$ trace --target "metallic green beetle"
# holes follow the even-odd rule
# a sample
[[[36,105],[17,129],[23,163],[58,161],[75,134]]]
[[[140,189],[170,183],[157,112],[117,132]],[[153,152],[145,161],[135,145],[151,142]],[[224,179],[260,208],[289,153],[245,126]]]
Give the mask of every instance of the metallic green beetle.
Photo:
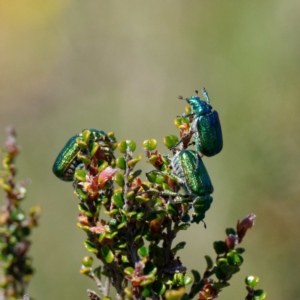
[[[76,169],[81,163],[77,156],[81,149],[75,139],[82,137],[82,133],[78,133],[69,139],[65,146],[63,148],[58,155],[55,161],[52,169],[54,174],[60,179],[64,181],[73,181],[74,174]],[[102,150],[109,156],[113,158],[113,154],[108,147],[111,141],[107,134],[102,131],[94,129],[88,129],[91,133],[90,137],[90,141],[95,142],[99,142]]]
[[[196,163],[197,159],[196,156],[199,156],[195,151],[183,150],[175,154],[171,161],[172,173],[167,173],[154,170],[147,173],[146,176],[148,177],[150,173],[155,172],[161,173],[166,175],[177,182],[181,186],[182,186],[186,194],[181,194],[170,191],[164,191],[160,194],[167,196],[176,196],[175,201],[181,202],[186,201],[191,202],[194,209],[195,214],[192,221],[198,223],[204,219],[206,211],[209,209],[213,199],[210,195],[213,193],[213,187],[208,173],[201,158],[198,157],[198,163]]]
[[[184,113],[183,117],[194,116],[191,127],[191,131],[194,135],[196,144],[196,150],[204,155],[209,157],[218,154],[222,150],[223,146],[223,140],[221,126],[219,118],[217,111],[212,111],[212,107],[210,104],[210,100],[207,91],[203,87],[203,94],[207,100],[206,102],[202,100],[198,96],[198,91],[196,91],[197,95],[190,98],[185,99],[191,107],[191,114],[185,115]],[[178,99],[184,99],[181,95]]]

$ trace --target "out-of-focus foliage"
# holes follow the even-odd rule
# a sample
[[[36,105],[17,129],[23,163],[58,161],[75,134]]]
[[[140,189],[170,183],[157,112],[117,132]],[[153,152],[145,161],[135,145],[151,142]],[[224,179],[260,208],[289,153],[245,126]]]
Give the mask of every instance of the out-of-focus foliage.
[[[187,242],[194,251],[181,259],[191,264],[186,266],[191,270],[193,259],[202,240],[217,233],[234,217],[254,211],[258,217],[256,234],[250,235],[244,245],[248,250],[242,278],[257,272],[270,299],[296,299],[299,294],[298,276],[300,272],[298,251],[299,239],[298,233],[300,208],[299,199],[299,146],[300,142],[299,95],[299,5],[297,1],[199,1],[189,2],[159,1],[143,2],[138,0],[121,2],[114,0],[108,2],[56,1],[43,5],[36,1],[21,2],[14,0],[0,2],[0,128],[13,123],[18,129],[23,152],[19,160],[20,178],[28,176],[34,182],[29,188],[28,208],[40,202],[44,212],[42,226],[33,235],[33,242],[39,245],[38,249],[33,247],[31,253],[35,258],[34,265],[41,265],[27,293],[38,299],[84,299],[89,280],[85,281],[77,272],[78,261],[86,252],[78,247],[78,241],[85,236],[73,226],[77,209],[72,196],[63,183],[58,183],[51,172],[52,163],[62,144],[70,137],[84,128],[96,128],[118,132],[118,139],[134,139],[139,146],[145,138],[145,130],[148,137],[162,137],[177,130],[164,119],[173,119],[183,108],[177,97],[180,93],[189,97],[194,89],[207,88],[214,106],[220,114],[224,138],[224,149],[217,157],[204,159],[214,185],[218,188],[213,195],[214,202],[206,218],[207,230],[199,232],[197,226],[192,227]],[[241,299],[246,294],[243,285],[233,277],[232,285],[237,287],[236,298]],[[221,299],[232,299],[229,290],[224,292]],[[62,252],[54,251],[53,245],[60,245]],[[203,252],[209,253],[210,249],[204,247]],[[250,245],[260,244],[256,249]],[[1,131],[1,141],[5,137]]]
[[[31,233],[31,229],[37,226],[41,208],[37,206],[30,208],[28,216],[23,210],[21,204],[26,196],[26,180],[15,182],[15,178],[17,171],[15,161],[20,149],[16,141],[16,132],[12,127],[8,127],[6,131],[8,136],[5,143],[5,148],[1,151],[3,156],[2,167],[0,170],[0,188],[5,192],[5,198],[1,201],[0,216],[0,297],[3,299],[16,300],[22,298],[25,292],[34,272],[32,265],[32,258],[27,253],[31,244],[29,237]]]

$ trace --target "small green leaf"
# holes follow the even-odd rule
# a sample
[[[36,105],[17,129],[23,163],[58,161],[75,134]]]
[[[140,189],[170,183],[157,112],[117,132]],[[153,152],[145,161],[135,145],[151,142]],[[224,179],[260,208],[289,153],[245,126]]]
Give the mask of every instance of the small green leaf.
[[[91,267],[93,263],[93,258],[90,256],[85,256],[84,258],[83,256],[82,263],[85,267]]]
[[[196,270],[194,270],[192,269],[191,271],[193,275],[194,279],[194,283],[200,282],[201,278],[201,277],[200,273]]]
[[[206,261],[207,266],[207,270],[208,270],[212,269],[214,265],[213,261],[211,257],[207,255],[204,256]]]
[[[81,138],[83,137],[77,137],[76,140],[76,142],[81,149],[83,149],[87,148],[87,142],[86,142]]]
[[[126,216],[130,218],[131,217],[137,214],[137,212],[135,211],[131,211],[133,212],[127,212]]]
[[[85,165],[89,165],[91,162],[90,158],[86,156],[79,153],[78,152],[77,157],[78,159],[82,161]]]
[[[126,169],[126,162],[124,157],[119,157],[118,159],[117,157],[116,164],[116,165],[119,169],[124,170]]]
[[[144,213],[143,212],[139,212],[137,215],[137,219],[138,221],[142,221],[144,216]]]
[[[101,244],[103,240],[104,239],[106,234],[104,233],[100,233],[98,239],[98,240]]]
[[[126,199],[133,199],[135,195],[135,191],[131,191],[129,192],[125,195]]]
[[[101,159],[98,163],[98,172],[102,172],[104,170],[109,166],[108,162],[103,160],[102,162]]]
[[[100,266],[96,268],[95,268],[93,272],[94,272],[94,275],[100,279],[101,279],[101,266]]]
[[[138,249],[138,254],[142,257],[148,257],[149,255],[149,247],[143,246],[142,247]]]
[[[150,261],[149,261],[145,264],[144,273],[144,274],[151,275],[155,275],[157,273],[157,269],[155,265]]]
[[[216,253],[217,254],[219,255],[225,253],[226,251],[226,246],[225,242],[221,241],[215,241],[213,244],[214,249]]]
[[[143,235],[139,234],[135,236],[134,241],[135,242],[137,242],[142,236]]]
[[[125,221],[121,223],[117,226],[117,229],[120,229],[127,225],[127,222]]]
[[[217,266],[223,265],[225,265],[223,264],[228,265],[228,262],[226,258],[219,258],[217,261]]]
[[[91,241],[87,240],[84,242],[84,245],[87,251],[93,253],[98,253],[98,251],[95,247]]]
[[[131,182],[137,177],[140,175],[141,175],[142,171],[142,170],[137,170],[129,174],[128,179],[129,182]]]
[[[241,255],[234,253],[231,252],[227,254],[227,257],[229,265],[236,266],[241,266],[243,262],[243,257]]]
[[[155,139],[151,139],[149,140],[145,140],[142,145],[142,147],[146,149],[151,151],[155,150],[155,149],[157,145],[157,141]]]
[[[84,267],[86,268],[81,268],[79,272],[81,273],[79,274],[90,275],[91,271],[91,268],[89,267]]]
[[[145,285],[142,293],[142,296],[146,298],[149,297],[150,297],[151,293],[152,285],[150,284],[146,286]]]
[[[134,152],[136,148],[136,143],[134,141],[130,140],[126,140],[126,142],[128,149],[132,152]]]
[[[136,143],[134,141],[130,140],[123,140],[118,143],[118,148],[121,153],[126,153],[127,151],[127,149],[132,152],[134,152],[136,148]]]
[[[129,276],[132,276],[133,272],[134,272],[134,268],[130,267],[128,267],[124,269],[124,273]]]
[[[89,198],[89,197],[83,190],[78,188],[77,190],[76,190],[78,194],[80,199],[84,200],[88,200]]]
[[[114,177],[114,181],[121,187],[125,186],[124,185],[124,174],[122,173],[117,173]]]
[[[179,251],[179,250],[184,249],[184,248],[186,244],[186,242],[182,242],[178,243],[175,247],[173,247],[171,251],[172,251],[174,255]]]
[[[120,152],[125,154],[127,149],[127,145],[125,140],[121,140],[118,144],[118,149]]]
[[[184,284],[185,286],[190,284],[194,281],[193,280],[190,276],[186,275],[184,277]]]
[[[75,173],[74,177],[78,180],[82,182],[86,182],[86,172],[83,170],[78,169],[78,170],[75,171]]]
[[[94,156],[98,149],[99,149],[100,145],[98,143],[94,142],[92,143],[91,143],[89,148],[91,156]]]
[[[156,177],[156,176],[155,172],[150,172],[152,173],[146,173],[146,176],[149,181],[149,182],[154,183],[155,183]]]
[[[190,224],[188,223],[183,223],[177,226],[174,226],[174,229],[175,231],[186,230],[190,227]]]
[[[189,124],[190,123],[188,118],[179,117],[174,120],[174,124],[178,129],[181,125],[185,124]]]
[[[80,213],[89,217],[92,217],[93,215],[89,210],[83,203],[79,203],[78,205],[78,209]]]
[[[158,280],[157,280],[153,283],[152,287],[153,291],[157,294],[159,295],[163,295],[165,293],[166,289],[166,287],[164,283]]]
[[[259,277],[255,276],[250,276],[246,277],[245,281],[246,285],[247,285],[253,288],[257,285],[259,281]]]
[[[89,142],[90,134],[91,136],[91,131],[87,130],[84,130],[82,133],[82,138],[84,142],[88,143]]]
[[[226,274],[227,277],[231,276],[236,273],[240,271],[239,267],[237,266],[235,266],[223,264],[224,265],[220,265],[219,267],[223,274]]]
[[[133,167],[142,159],[142,155],[139,155],[139,156],[135,158],[130,160],[127,162],[128,166]]]
[[[114,132],[108,132],[108,134],[107,134],[109,138],[113,141],[116,141],[116,138]]]
[[[90,233],[90,227],[88,226],[86,226],[80,223],[77,223],[76,226],[80,229],[84,230],[85,232]]]
[[[179,141],[178,137],[174,135],[169,135],[165,137],[164,136],[163,141],[164,145],[168,148],[171,148],[175,146]]]
[[[140,286],[145,286],[150,284],[154,282],[156,278],[155,278],[154,274],[153,276],[151,276],[146,279],[142,281],[141,280]]]
[[[114,254],[113,253],[107,246],[105,246],[101,247],[101,250],[100,250],[103,257],[105,261],[105,262],[109,264],[113,262],[114,258]]]
[[[166,206],[166,210],[168,214],[175,215],[179,214],[177,212],[176,206],[174,204],[170,203],[169,202]]]
[[[123,197],[121,192],[120,192],[113,194],[112,199],[113,204],[118,208],[122,208],[124,204],[124,202]]]

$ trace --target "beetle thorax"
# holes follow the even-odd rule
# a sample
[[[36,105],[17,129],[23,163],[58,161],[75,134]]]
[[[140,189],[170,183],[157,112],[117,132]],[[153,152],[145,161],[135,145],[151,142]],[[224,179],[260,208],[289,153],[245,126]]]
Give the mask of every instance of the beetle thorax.
[[[197,115],[204,115],[210,113],[212,109],[211,105],[210,105],[206,102],[202,100],[198,97],[192,97],[189,99],[189,103],[191,106],[192,112]]]

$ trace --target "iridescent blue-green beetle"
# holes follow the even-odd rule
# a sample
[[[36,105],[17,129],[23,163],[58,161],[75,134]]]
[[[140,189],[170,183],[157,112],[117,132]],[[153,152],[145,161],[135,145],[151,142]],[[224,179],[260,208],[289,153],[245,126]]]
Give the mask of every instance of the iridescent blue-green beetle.
[[[197,156],[199,156],[195,151],[183,150],[176,153],[172,159],[170,164],[172,169],[171,173],[153,170],[146,173],[147,178],[151,172],[155,172],[163,174],[168,176],[179,184],[183,188],[184,194],[170,191],[164,191],[160,194],[167,196],[176,196],[175,201],[180,202],[186,201],[191,202],[194,209],[194,214],[192,222],[198,223],[204,219],[206,211],[210,208],[213,199],[210,195],[214,190],[208,173],[201,158],[199,157],[197,162]]]
[[[207,101],[202,101],[198,95],[198,91],[195,91],[197,95],[190,98],[184,99],[188,102],[191,107],[191,114],[183,114],[183,117],[194,117],[191,127],[191,131],[195,138],[196,150],[204,155],[209,157],[213,156],[217,154],[222,150],[223,146],[223,140],[221,126],[219,116],[217,111],[213,111],[207,91],[203,87],[203,94]],[[184,98],[181,96],[179,96],[179,100]]]
[[[82,163],[77,157],[78,153],[82,150],[76,140],[81,137],[82,137],[82,133],[78,133],[70,138],[58,155],[55,161],[52,169],[54,174],[60,179],[64,181],[73,181],[76,168]],[[107,134],[101,130],[91,129],[87,129],[91,132],[89,140],[91,142],[96,142],[100,143],[101,150],[109,157],[113,157],[113,154],[109,147],[111,141]]]

